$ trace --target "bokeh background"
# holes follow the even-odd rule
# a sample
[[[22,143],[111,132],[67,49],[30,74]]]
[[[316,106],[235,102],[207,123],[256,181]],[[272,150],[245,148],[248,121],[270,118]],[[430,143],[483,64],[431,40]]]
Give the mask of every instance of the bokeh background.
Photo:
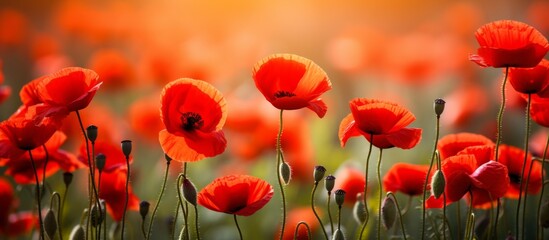
[[[412,1],[398,0],[376,1],[267,1],[263,0],[207,1],[163,0],[107,1],[16,1],[2,0],[0,4],[0,71],[4,79],[3,86],[11,87],[11,94],[0,106],[0,121],[8,118],[21,103],[17,94],[23,85],[33,79],[68,66],[80,66],[96,71],[104,83],[89,107],[82,112],[85,125],[98,125],[100,136],[116,144],[125,138],[134,141],[132,185],[137,196],[154,204],[160,188],[165,162],[157,138],[158,131],[163,128],[159,117],[160,91],[166,83],[181,77],[189,77],[209,81],[224,94],[228,103],[229,117],[224,129],[228,142],[227,152],[217,157],[190,164],[188,171],[189,177],[199,189],[219,176],[238,172],[264,178],[276,187],[274,146],[278,125],[277,112],[258,92],[251,77],[251,69],[260,59],[274,53],[294,53],[313,60],[327,72],[334,88],[323,96],[329,105],[326,118],[319,119],[309,110],[286,111],[283,149],[293,169],[293,180],[287,188],[290,210],[309,206],[313,165],[324,165],[332,175],[346,168],[363,169],[368,144],[364,139],[352,139],[344,150],[340,147],[337,132],[340,120],[349,112],[348,101],[357,97],[379,98],[400,103],[412,111],[418,119],[411,126],[424,128],[422,142],[412,150],[393,149],[385,151],[382,168],[383,173],[395,162],[427,164],[433,143],[435,118],[431,103],[440,96],[448,102],[442,119],[442,135],[464,131],[480,133],[494,139],[502,73],[500,69],[482,69],[466,58],[476,51],[475,30],[483,24],[500,19],[520,20],[534,26],[545,35],[549,35],[549,1],[466,1],[434,0]],[[280,220],[280,196],[275,190],[275,198],[254,216],[239,219],[246,239],[268,239],[274,236]],[[509,88],[504,122],[504,143],[522,147],[525,102]],[[237,235],[230,216],[199,208],[201,231],[205,239],[234,239]],[[174,214],[176,205],[175,178],[181,170],[181,164],[173,163],[167,191],[160,207],[152,236],[165,240],[169,235],[168,223]],[[86,171],[79,169],[68,199],[64,219],[65,230],[78,222],[86,201]],[[70,140],[63,148],[74,153],[82,143],[75,116],[70,116],[64,127]],[[32,209],[31,186],[17,186],[21,209]],[[542,151],[546,133],[534,126],[531,151],[537,155]],[[342,218],[347,236],[353,236],[357,226],[350,214],[350,207],[346,207]],[[140,218],[137,212],[130,212],[130,239],[139,239]],[[417,237],[418,211],[405,215],[409,233]],[[61,172],[47,179],[55,191],[62,191]],[[377,184],[372,170],[369,179],[374,200]],[[317,205],[324,206],[325,193],[320,191]],[[396,194],[404,204],[407,197]],[[414,199],[412,207],[418,206],[419,199]],[[179,219],[176,234],[182,225]],[[514,224],[512,219],[502,224]]]

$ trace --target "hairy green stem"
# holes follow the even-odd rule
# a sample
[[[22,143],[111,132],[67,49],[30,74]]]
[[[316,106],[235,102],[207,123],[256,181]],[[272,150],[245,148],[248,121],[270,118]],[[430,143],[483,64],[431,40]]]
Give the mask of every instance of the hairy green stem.
[[[324,233],[325,239],[327,239],[328,240],[329,238],[327,234],[324,226],[322,222],[315,209],[314,203],[314,199],[315,193],[319,182],[315,181],[313,189],[311,195],[311,206],[312,210],[320,225],[322,229],[323,235]]]
[[[276,142],[277,160],[277,164],[275,168],[277,175],[278,184],[280,189],[282,201],[282,212],[283,214],[281,228],[280,240],[282,240],[284,234],[286,221],[286,203],[284,189],[281,178],[281,174],[279,170],[278,169],[281,163],[283,157],[280,155],[282,155],[281,144],[281,139],[283,128],[283,110],[280,110],[279,121],[279,129]]]
[[[429,168],[426,175],[424,184],[423,188],[422,213],[422,229],[421,240],[425,239],[425,226],[426,210],[425,206],[427,190],[427,187],[429,180],[430,173],[432,169],[433,163],[435,159],[438,143],[440,128],[440,115],[436,115],[436,123],[435,138],[433,146]]]
[[[239,234],[240,240],[243,240],[243,236],[239,225],[238,223],[236,214],[233,214],[234,221],[237,228]]]
[[[382,148],[379,148],[380,151],[379,152],[377,168],[377,177],[379,192],[378,212],[377,234],[377,239],[381,239],[381,212],[382,196],[383,188],[382,190],[381,173],[380,173],[382,154]]]
[[[526,121],[524,147],[524,154],[523,163],[521,169],[520,185],[519,190],[519,195],[515,219],[516,223],[515,227],[516,233],[516,239],[519,239],[519,236],[523,236],[521,237],[524,238],[524,227],[520,223],[520,214],[521,204],[523,189],[524,176],[528,154],[528,148],[530,125],[530,114],[529,114],[531,102],[531,94],[528,94],[526,112]],[[526,178],[526,182],[530,181]],[[524,223],[524,217],[523,219],[523,225]]]
[[[387,197],[391,197],[394,201],[397,208],[397,211],[399,215],[399,218],[402,232],[404,240],[408,239],[407,238],[404,226],[402,214],[399,206],[398,201],[392,192],[387,192]]]
[[[541,188],[540,195],[537,208],[537,213],[536,217],[537,225],[537,229],[536,236],[540,239],[544,238],[543,237],[543,232],[544,230],[539,221],[541,208],[543,197],[545,185],[543,184]],[[541,177],[542,177],[541,181],[543,182],[545,181],[544,170],[544,166],[547,152],[549,144],[549,135],[548,135],[545,147],[544,148],[541,164]],[[541,232],[541,237],[540,235]]]
[[[35,163],[32,155],[32,151],[28,149],[28,152],[31,163],[35,178],[36,183],[35,196],[35,200],[37,201],[39,220],[39,225],[40,229],[39,234],[40,232],[39,238],[43,240],[44,240],[44,228],[41,209],[41,204],[40,183],[39,181]]]
[[[366,158],[365,171],[365,183],[363,197],[363,201],[365,209],[365,212],[366,218],[362,226],[359,239],[363,239],[363,235],[367,225],[369,218],[368,208],[367,201],[367,196],[368,180],[368,176],[369,162],[373,146],[374,136],[373,134],[370,134],[370,141],[368,153]]]

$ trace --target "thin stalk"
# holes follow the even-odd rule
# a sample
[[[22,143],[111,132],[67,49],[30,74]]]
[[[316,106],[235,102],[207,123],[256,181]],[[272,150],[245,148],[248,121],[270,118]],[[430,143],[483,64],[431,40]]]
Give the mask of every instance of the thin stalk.
[[[523,232],[524,234],[524,228],[520,223],[520,217],[519,219],[520,213],[522,196],[523,190],[523,186],[524,176],[526,165],[528,154],[528,141],[530,126],[530,114],[529,114],[531,102],[531,94],[528,94],[526,112],[526,121],[524,147],[524,152],[525,152],[523,160],[523,164],[521,170],[520,185],[519,192],[519,196],[517,205],[516,218],[515,217],[516,223],[515,227],[516,233],[516,239],[519,239],[519,235],[520,236],[524,237]],[[530,181],[526,178],[526,182]],[[518,234],[521,233],[520,235]]]
[[[544,238],[543,237],[543,228],[539,222],[539,220],[542,202],[544,191],[545,185],[543,184],[541,188],[540,195],[538,203],[536,220],[538,224],[536,235],[540,239]],[[544,171],[544,166],[547,152],[549,144],[549,134],[548,136],[545,147],[544,148],[541,165],[541,172],[542,182],[546,181],[545,180]],[[540,235],[541,232],[541,237]]]
[[[502,124],[502,119],[505,106],[506,99],[505,94],[505,85],[506,85],[509,68],[510,67],[506,67],[504,79],[502,84],[501,91],[502,96],[500,108],[497,117],[497,134],[496,138],[495,155],[495,161],[497,162],[499,158],[498,157],[499,146],[501,142]]]
[[[462,239],[461,234],[461,200],[458,200],[456,204],[457,204],[457,221],[458,235],[458,239]]]
[[[125,223],[126,217],[127,208],[129,200],[129,182],[131,174],[129,162],[129,156],[126,156],[126,160],[127,174],[125,186],[125,202],[124,206],[122,222],[121,233],[121,240],[125,239],[124,238]]]
[[[331,192],[328,192],[327,205],[327,210],[330,223],[331,228],[331,232],[333,235],[334,231],[334,228],[331,212],[330,202],[331,198]]]
[[[365,208],[365,212],[366,218],[362,226],[359,239],[363,239],[363,235],[367,225],[369,218],[368,208],[367,201],[367,194],[368,182],[367,184],[368,178],[369,160],[371,155],[374,138],[374,134],[370,134],[370,141],[368,153],[366,158],[365,173],[365,184],[364,188],[363,201]]]
[[[200,240],[199,228],[198,213],[197,207],[196,205],[192,205],[194,206],[195,214],[195,227],[196,235],[198,236],[196,236],[198,240]]]
[[[237,228],[239,234],[240,240],[244,240],[243,239],[242,233],[240,227],[238,223],[236,214],[233,214],[234,221]],[[299,228],[299,225],[298,226]],[[297,233],[297,230],[296,231]]]
[[[174,239],[175,237],[175,231],[177,223],[177,219],[179,214],[180,205],[178,204],[177,203],[175,214],[172,228],[171,235],[170,239]]]
[[[279,129],[276,142],[277,160],[277,164],[275,168],[277,173],[277,177],[278,183],[280,189],[282,201],[282,206],[283,214],[281,228],[280,240],[282,240],[284,233],[286,221],[286,203],[285,198],[284,187],[282,184],[281,175],[279,170],[278,169],[281,163],[282,158],[281,143],[281,139],[283,127],[283,110],[280,110],[279,121],[280,122]]]
[[[45,145],[46,144],[42,144],[42,147],[45,153],[45,162],[43,167],[42,178],[42,188],[45,192],[45,178],[47,167],[49,160],[49,154],[47,149]]]
[[[188,216],[190,211],[189,209],[188,202],[186,201],[184,201],[184,206],[183,210],[185,223],[187,239],[190,239],[190,231],[188,231]],[[188,168],[187,162],[185,162],[183,166],[184,169],[183,170],[184,175],[182,176],[185,178],[187,176]],[[180,185],[182,183],[179,183],[179,187]],[[182,199],[179,200],[183,201]],[[177,188],[180,189],[180,187]]]
[[[446,218],[446,196],[444,191],[443,194],[443,219],[445,220]],[[441,161],[440,156],[438,151],[435,151],[437,164],[437,169],[441,171]],[[446,240],[446,222],[447,221],[443,221],[443,239]]]
[[[43,240],[44,240],[44,228],[43,221],[42,217],[40,195],[41,197],[40,190],[40,184],[34,160],[32,155],[32,151],[28,150],[29,157],[30,159],[34,174],[36,183],[36,187],[35,194],[36,194],[35,198],[37,202],[39,219],[40,233],[40,234],[39,238]]]
[[[388,192],[387,194],[387,198],[388,197],[394,198],[393,199],[397,208],[397,211],[399,215],[400,223],[403,236],[404,240],[406,240],[407,239],[405,230],[402,216],[401,211],[399,206],[398,201],[392,192]]]
[[[469,208],[467,216],[466,229],[466,233],[465,237],[468,239],[472,239],[472,237],[474,230],[474,216],[472,219],[471,217],[473,213],[473,195],[471,190],[469,190],[470,202]]]
[[[317,188],[318,184],[318,181],[315,181],[313,189],[311,195],[311,207],[313,212],[315,216],[319,222],[320,225],[322,229],[323,235],[324,233],[325,239],[327,239],[328,240],[329,238],[327,234],[324,226],[322,222],[315,209],[314,202],[314,198],[315,192]]]
[[[65,192],[64,190],[63,195],[60,208],[59,213],[60,224],[62,222],[61,219],[62,218],[65,204],[66,196],[67,198],[67,193],[69,188],[68,187],[70,186],[66,185],[65,186]]]
[[[340,205],[338,205],[338,224],[337,229],[340,230],[341,228],[341,210],[342,206]]]
[[[299,227],[302,225],[304,225],[307,231],[307,234],[308,240],[311,240],[311,231],[309,226],[306,222],[302,221],[300,221],[296,226],[296,228],[294,234],[294,239],[298,239],[298,235]]]
[[[152,214],[147,233],[147,234],[143,236],[146,236],[146,239],[150,239],[151,233],[152,228],[156,214],[158,209],[164,192],[166,187],[169,170],[170,165],[170,161],[166,161],[166,168],[163,181],[161,190],[156,204]],[[143,232],[144,234],[144,223],[145,221],[143,219],[142,224]]]
[[[62,230],[61,223],[60,211],[61,207],[61,198],[59,193],[57,192],[53,192],[51,197],[50,198],[50,209],[53,209],[53,206],[54,198],[57,199],[57,227],[59,235],[60,240],[63,240]]]
[[[422,213],[422,229],[421,240],[425,239],[425,226],[426,210],[425,206],[427,190],[427,187],[429,180],[430,173],[432,169],[433,163],[435,159],[438,142],[440,129],[440,115],[436,115],[436,124],[435,137],[429,168],[426,175],[424,184],[423,189]]]
[[[379,192],[378,212],[378,216],[377,233],[377,239],[381,239],[381,214],[382,194],[382,190],[383,192],[382,186],[380,169],[381,165],[382,153],[383,148],[379,148],[379,154],[377,168],[377,176]]]

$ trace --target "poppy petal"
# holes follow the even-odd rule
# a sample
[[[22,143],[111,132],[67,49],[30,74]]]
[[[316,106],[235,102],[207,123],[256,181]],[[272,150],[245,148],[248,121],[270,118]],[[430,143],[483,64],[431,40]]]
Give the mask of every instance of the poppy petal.
[[[472,182],[471,177],[468,175],[472,174],[477,165],[476,160],[473,155],[459,155],[450,157],[443,162],[442,168],[446,181],[445,192],[449,201],[458,201],[467,193],[471,186]]]
[[[467,147],[471,146],[484,145],[495,145],[491,140],[484,136],[479,134],[470,133],[462,132],[464,133],[451,134],[447,135],[438,140],[437,148],[440,154],[442,160],[455,155],[459,152]]]
[[[318,99],[312,100],[309,102],[307,108],[308,108],[315,112],[318,116],[318,117],[323,118],[325,115],[327,111],[327,107],[326,103],[319,98]]]
[[[159,138],[161,146],[165,153],[176,161],[187,162],[191,162],[200,160],[206,157],[212,157],[222,153],[225,149],[227,143],[222,131],[213,132],[211,133],[202,133],[191,136],[192,138],[188,136],[178,136],[170,133],[166,130],[159,131]]]
[[[386,139],[394,146],[403,149],[410,149],[417,145],[419,142],[421,138],[422,129],[416,128],[403,128],[398,131],[390,133],[385,135]]]
[[[340,141],[341,146],[344,147],[349,138],[357,136],[360,136],[361,134],[357,127],[354,119],[352,114],[348,114],[341,122],[339,128],[339,133],[338,133]]]
[[[481,189],[487,190],[491,195],[494,200],[503,196],[504,196],[507,191],[509,184],[508,170],[504,165],[498,162],[490,161],[477,168],[471,176],[474,179],[473,184],[477,187]]]

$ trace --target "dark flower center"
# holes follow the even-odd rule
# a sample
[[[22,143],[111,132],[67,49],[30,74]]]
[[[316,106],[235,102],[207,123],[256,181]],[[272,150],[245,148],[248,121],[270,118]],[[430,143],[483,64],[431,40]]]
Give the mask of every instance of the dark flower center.
[[[273,95],[277,98],[287,97],[291,97],[296,96],[295,94],[290,92],[284,91],[278,91]]]
[[[521,179],[519,175],[515,174],[511,174],[510,172],[509,176],[511,184],[512,183],[519,184],[521,183]]]
[[[186,131],[192,131],[198,129],[200,129],[204,124],[204,122],[202,118],[199,114],[192,112],[186,112],[181,115],[181,119],[182,125],[181,123],[181,128]]]

